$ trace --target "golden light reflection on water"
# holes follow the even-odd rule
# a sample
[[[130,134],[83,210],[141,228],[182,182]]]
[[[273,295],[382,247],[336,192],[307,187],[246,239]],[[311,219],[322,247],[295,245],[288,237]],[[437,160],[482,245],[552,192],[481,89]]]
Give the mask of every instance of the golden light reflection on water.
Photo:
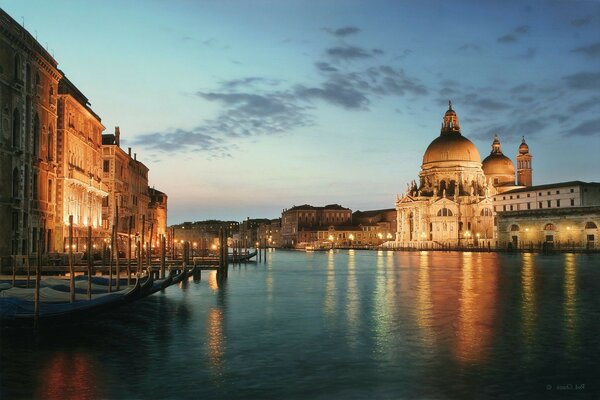
[[[488,355],[493,337],[493,325],[496,311],[497,293],[497,266],[495,262],[484,262],[481,256],[474,256],[474,253],[466,252],[462,254],[462,279],[459,303],[459,312],[457,328],[457,342],[455,348],[455,353],[459,361],[466,362],[477,362],[483,360]]]
[[[52,400],[81,399],[81,400],[102,398],[99,388],[98,377],[96,371],[98,366],[93,363],[86,354],[82,353],[69,354],[59,353],[50,359],[41,371],[39,391],[35,398]]]
[[[215,270],[211,270],[210,272],[209,270],[208,282],[209,288],[214,292],[218,291],[219,287],[217,277],[217,271]]]
[[[423,251],[420,256],[419,268],[416,295],[416,318],[417,324],[421,330],[421,334],[424,342],[429,346],[433,345],[435,341],[435,335],[432,328],[433,322],[433,305],[431,297],[431,293],[429,269],[430,255]]]
[[[390,347],[391,307],[391,303],[389,297],[393,291],[386,287],[392,278],[392,273],[388,274],[385,267],[383,257],[377,257],[376,262],[376,267],[374,300],[375,306],[373,310],[372,318],[374,326],[375,353],[378,358],[384,358],[389,357],[391,348]],[[388,252],[386,260],[391,272],[393,267],[393,259]]]
[[[334,321],[336,301],[335,298],[336,295],[335,290],[335,268],[334,253],[331,251],[327,253],[327,274],[324,305],[324,310],[326,318],[330,321]]]
[[[224,346],[225,342],[223,326],[223,311],[219,308],[213,307],[208,311],[206,329],[208,358],[212,373],[217,377],[222,375],[223,371],[223,364]]]
[[[535,276],[534,269],[535,271],[534,255],[530,253],[523,253],[522,257],[521,280],[522,293],[521,312],[521,330],[523,333],[524,339],[524,343],[529,352],[530,352],[535,340],[536,310]]]
[[[347,292],[346,305],[346,312],[348,327],[348,338],[350,346],[354,346],[357,344],[358,336],[358,327],[360,320],[360,301],[357,284],[356,271],[355,272],[356,255],[354,250],[350,250],[348,256]],[[381,257],[378,252],[377,260]]]
[[[569,355],[572,353],[572,349],[576,347],[577,327],[578,323],[576,310],[577,292],[576,282],[577,276],[576,254],[565,254],[565,268],[564,291],[564,324],[566,336],[566,344],[565,349]]]

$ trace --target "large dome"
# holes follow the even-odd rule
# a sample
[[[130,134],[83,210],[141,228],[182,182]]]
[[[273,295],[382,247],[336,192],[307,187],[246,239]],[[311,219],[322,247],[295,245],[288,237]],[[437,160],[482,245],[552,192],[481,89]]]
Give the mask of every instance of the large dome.
[[[473,143],[468,139],[457,132],[451,133],[443,133],[437,138],[430,143],[423,157],[423,164],[444,161],[468,161],[480,163],[481,159],[479,152]]]
[[[459,162],[481,162],[480,154],[474,144],[468,139],[461,135],[459,121],[455,111],[452,108],[451,102],[449,102],[449,107],[444,116],[440,136],[431,142],[426,151],[423,157],[423,164],[438,162],[454,161]]]

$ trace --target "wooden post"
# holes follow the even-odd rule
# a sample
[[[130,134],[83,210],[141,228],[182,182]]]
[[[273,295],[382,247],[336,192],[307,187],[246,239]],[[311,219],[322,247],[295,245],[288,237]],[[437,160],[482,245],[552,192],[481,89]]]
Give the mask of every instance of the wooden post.
[[[160,267],[160,279],[165,278],[166,260],[166,239],[164,235],[161,235],[161,246]]]
[[[138,240],[136,243],[136,255],[137,261],[136,276],[139,278],[141,275],[141,250],[140,246],[141,242]]]
[[[87,239],[87,256],[88,272],[87,270],[88,278],[88,284],[87,288],[88,300],[91,300],[92,273],[93,264],[92,241],[92,226],[88,226]]]
[[[144,258],[143,260],[144,254],[144,250],[143,246],[145,245],[145,215],[142,215],[142,219],[141,236],[141,241],[142,247],[140,248],[141,264],[142,269],[143,269],[144,263]]]
[[[129,216],[128,221],[128,242],[127,263],[127,285],[129,286],[131,283],[131,252],[132,242],[131,238],[132,220],[133,216]]]
[[[120,289],[120,269],[119,256],[118,233],[119,210],[118,204],[117,206],[116,204],[115,225],[115,236],[114,241],[115,245],[115,252],[114,250],[115,258],[116,280],[116,290],[119,291]]]
[[[153,233],[154,235],[153,228],[153,222],[151,222],[150,225],[150,230],[148,242],[147,251],[147,260],[148,268],[151,268],[151,261],[153,245]]]
[[[113,261],[115,246],[115,241],[116,225],[113,224],[111,234],[110,249],[109,270],[109,279],[108,292],[112,292],[112,279],[113,275],[112,270]]]
[[[73,256],[72,252],[73,248],[73,215],[69,215],[69,239],[68,237],[69,244],[69,249],[68,258],[70,277],[70,302],[75,302],[75,286],[74,275]]]
[[[42,259],[41,250],[44,245],[44,233],[43,231],[39,233],[38,244],[38,255],[37,260],[35,281],[34,304],[34,326],[37,326],[39,315],[39,300],[40,283],[41,269]]]

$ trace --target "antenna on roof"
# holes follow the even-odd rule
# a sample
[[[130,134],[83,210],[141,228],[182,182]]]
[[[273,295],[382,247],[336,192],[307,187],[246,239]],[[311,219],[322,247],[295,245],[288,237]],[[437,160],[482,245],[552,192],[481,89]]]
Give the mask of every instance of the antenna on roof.
[[[25,27],[25,20],[23,16],[22,17],[22,25],[24,29]]]

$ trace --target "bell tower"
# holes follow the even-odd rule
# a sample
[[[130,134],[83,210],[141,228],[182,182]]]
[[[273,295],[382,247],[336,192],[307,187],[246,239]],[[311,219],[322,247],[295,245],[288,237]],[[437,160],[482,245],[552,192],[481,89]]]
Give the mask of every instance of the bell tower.
[[[516,156],[517,164],[517,185],[527,187],[532,186],[532,168],[531,164],[532,156],[529,152],[529,148],[525,141],[524,136],[518,150],[518,155]]]

